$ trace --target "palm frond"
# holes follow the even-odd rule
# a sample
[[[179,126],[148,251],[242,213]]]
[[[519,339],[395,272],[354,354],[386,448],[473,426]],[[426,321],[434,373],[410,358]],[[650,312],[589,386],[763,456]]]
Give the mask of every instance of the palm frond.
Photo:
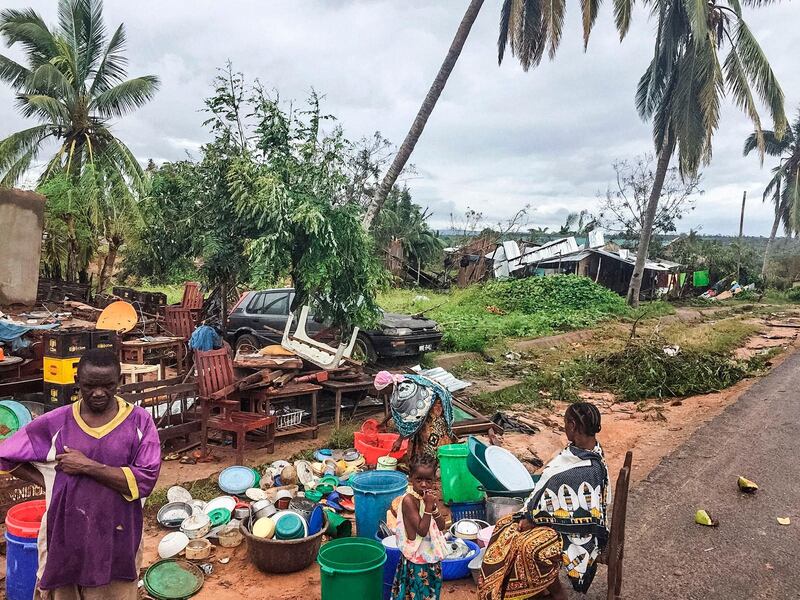
[[[738,20],[734,37],[734,46],[731,50],[739,55],[743,69],[754,86],[761,100],[769,109],[774,125],[773,129],[778,137],[783,137],[787,124],[787,119],[784,108],[784,94],[763,51],[744,21]]]
[[[600,4],[602,0],[581,0],[582,11],[583,15],[583,28],[584,50],[588,49],[588,43],[590,35],[596,20]]]
[[[40,66],[33,71],[27,79],[25,83],[28,93],[45,95],[60,99],[66,102],[70,102],[75,97],[75,90],[73,86],[66,76],[51,63],[47,63]]]
[[[90,90],[90,96],[103,92],[111,88],[115,84],[122,81],[126,75],[127,59],[123,53],[125,49],[126,41],[126,37],[124,25],[120,25],[112,36],[107,46],[103,57],[96,71]]]
[[[0,180],[0,188],[5,187],[14,187],[28,170],[38,154],[39,150],[39,146],[35,146],[16,158],[8,167]]]
[[[620,41],[624,39],[629,30],[632,16],[633,0],[614,0],[614,8],[613,6],[615,24],[619,33]]]
[[[17,104],[24,116],[29,117],[36,115],[40,118],[49,122],[61,124],[67,126],[70,122],[70,115],[65,106],[54,97],[42,94],[20,94],[17,98]]]
[[[693,36],[698,40],[702,39],[706,36],[708,29],[709,3],[708,0],[681,0],[690,24]]]
[[[504,0],[501,7],[501,11],[498,40],[497,44],[498,50],[498,64],[501,64],[503,60],[506,47],[509,44],[511,11],[513,0]]]
[[[9,84],[12,88],[17,89],[21,88],[26,79],[30,76],[30,70],[4,55],[0,55],[0,80],[4,81]]]
[[[112,165],[130,184],[137,192],[145,191],[146,187],[146,182],[143,170],[130,149],[121,141],[117,138],[111,136],[102,151],[97,153],[96,160],[104,169],[106,165]]]
[[[732,95],[734,101],[748,116],[755,126],[755,132],[745,140],[744,156],[757,147],[762,165],[766,146],[765,137],[757,107],[743,66],[735,48],[731,48],[724,62],[726,84]]]
[[[546,34],[549,41],[549,47],[548,54],[550,59],[553,59],[560,44],[563,28],[565,13],[565,0],[541,0],[542,11]]]
[[[39,125],[15,133],[0,141],[0,171],[6,171],[22,156],[38,146],[42,140],[51,135],[53,131],[51,125]]]
[[[99,94],[92,100],[91,107],[104,117],[120,117],[142,106],[152,99],[159,86],[159,78],[153,75],[148,75],[128,80],[113,87]]]
[[[21,44],[32,67],[36,67],[48,61],[57,54],[57,49],[55,39],[40,15],[31,9],[18,10],[8,9],[0,12],[0,33],[5,39],[8,46],[12,46],[17,43]]]

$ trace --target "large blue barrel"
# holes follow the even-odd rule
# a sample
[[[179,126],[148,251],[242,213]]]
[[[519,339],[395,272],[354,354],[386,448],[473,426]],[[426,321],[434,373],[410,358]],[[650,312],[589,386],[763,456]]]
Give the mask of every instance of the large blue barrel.
[[[384,520],[393,500],[402,494],[409,484],[406,475],[397,471],[369,471],[355,474],[350,479],[350,484],[354,491],[357,536],[374,539],[377,532],[379,523]]]

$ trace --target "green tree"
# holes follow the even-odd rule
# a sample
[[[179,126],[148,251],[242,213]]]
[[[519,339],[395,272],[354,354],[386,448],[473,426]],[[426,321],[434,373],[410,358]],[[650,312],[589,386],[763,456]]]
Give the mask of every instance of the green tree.
[[[427,220],[430,215],[427,210],[412,202],[410,191],[405,186],[403,189],[395,188],[389,196],[373,228],[373,235],[379,249],[386,249],[392,240],[397,239],[401,241],[406,261],[416,266],[418,270],[424,265],[440,258],[443,247],[440,240],[427,224]]]
[[[702,164],[708,164],[711,160],[713,135],[718,127],[722,97],[727,93],[752,121],[755,127],[756,145],[763,156],[765,141],[755,98],[760,98],[770,113],[777,137],[782,137],[786,126],[783,93],[765,55],[743,18],[740,0],[697,2],[673,0],[655,0],[650,4],[657,19],[654,56],[638,85],[636,104],[642,118],[652,120],[657,164],[628,295],[628,303],[637,307],[643,272],[663,185],[673,154],[677,153],[679,171],[684,178],[695,175]],[[760,0],[748,0],[747,4],[758,5]],[[633,0],[624,0],[629,6]]]
[[[779,157],[779,164],[772,169],[773,176],[763,192],[764,202],[770,196],[774,207],[775,215],[770,235],[764,254],[761,273],[762,277],[766,277],[770,251],[781,222],[787,235],[800,231],[800,111],[791,128],[787,129],[782,138],[778,137],[774,131],[766,130],[762,132],[764,152],[771,156]],[[744,144],[744,156],[748,155],[759,146],[759,136],[757,131],[749,135]]]
[[[0,186],[13,186],[37,158],[46,142],[56,140],[59,148],[50,160],[43,178],[62,170],[78,178],[86,164],[93,163],[107,173],[114,173],[138,189],[144,189],[143,171],[129,148],[112,133],[110,120],[123,117],[150,100],[158,88],[158,78],[152,74],[126,80],[125,30],[122,24],[108,38],[103,18],[101,0],[58,0],[58,24],[49,29],[41,16],[31,9],[0,11],[0,33],[9,47],[19,44],[25,54],[27,66],[0,54],[0,80],[5,81],[17,92],[17,104],[23,116],[36,119],[39,124],[15,133],[0,142]]]

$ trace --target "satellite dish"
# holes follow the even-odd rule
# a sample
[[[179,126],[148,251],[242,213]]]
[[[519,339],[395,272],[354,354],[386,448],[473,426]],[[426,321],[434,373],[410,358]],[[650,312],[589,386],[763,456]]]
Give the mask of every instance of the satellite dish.
[[[136,325],[138,321],[138,317],[135,309],[130,303],[123,301],[116,301],[107,306],[100,315],[96,324],[96,329],[101,330],[110,330],[119,333],[126,333],[132,330]]]

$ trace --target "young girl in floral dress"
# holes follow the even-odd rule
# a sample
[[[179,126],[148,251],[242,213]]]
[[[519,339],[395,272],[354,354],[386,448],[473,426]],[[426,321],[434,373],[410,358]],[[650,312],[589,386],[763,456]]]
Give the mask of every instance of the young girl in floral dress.
[[[439,510],[434,488],[437,465],[437,460],[429,455],[421,455],[412,460],[410,467],[410,484],[402,501],[398,516],[396,532],[398,547],[401,551],[402,555],[396,574],[392,590],[392,600],[439,600],[442,585],[441,562],[446,557],[447,547],[445,537],[442,531],[445,527],[445,521]]]

